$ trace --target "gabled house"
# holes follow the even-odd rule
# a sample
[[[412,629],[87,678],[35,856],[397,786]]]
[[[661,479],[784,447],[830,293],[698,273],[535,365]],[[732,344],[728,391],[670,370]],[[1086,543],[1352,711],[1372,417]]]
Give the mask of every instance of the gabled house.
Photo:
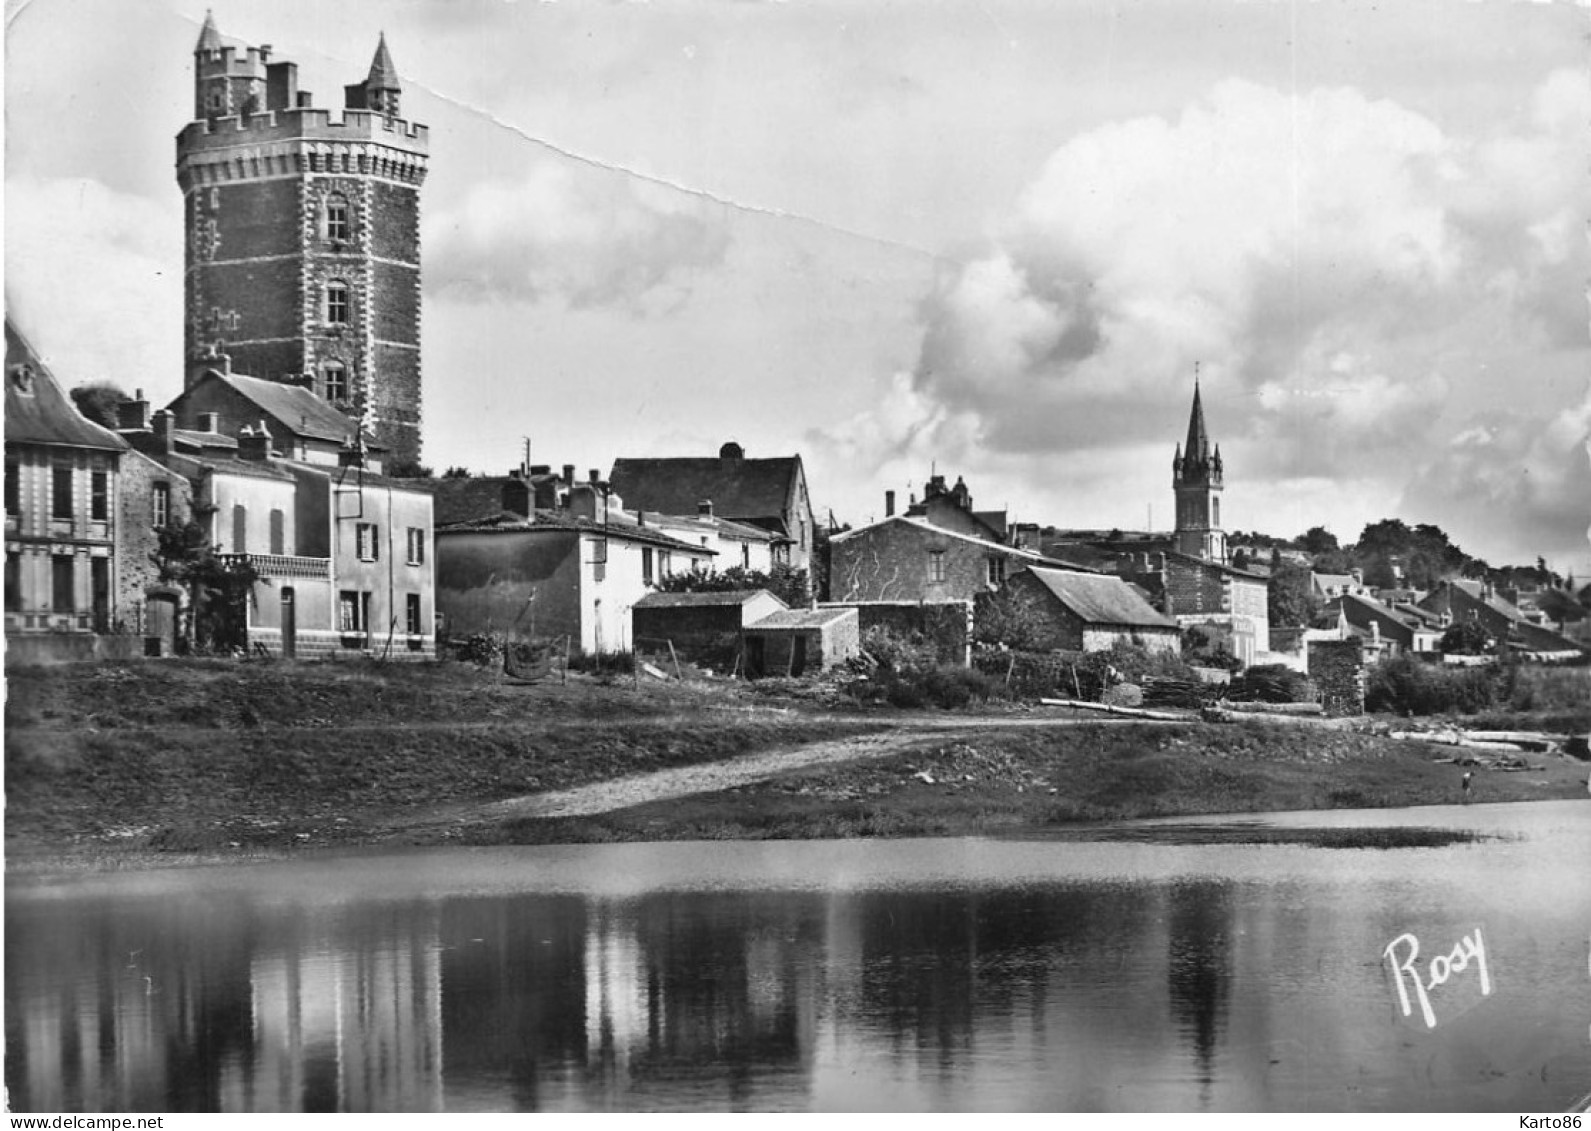
[[[437,528],[437,601],[446,634],[455,638],[484,633],[540,638],[567,637],[575,651],[600,654],[630,650],[635,643],[631,609],[651,591],[652,582],[679,570],[708,570],[716,552],[706,547],[681,541],[608,507],[608,499],[596,492],[576,490],[563,510],[538,510],[524,519],[507,513]]]
[[[1155,610],[1140,592],[1117,577],[1033,565],[1011,577],[998,595],[992,599],[1002,618],[1016,627],[1023,650],[1101,651],[1120,643],[1135,644],[1152,651],[1179,652],[1182,633],[1177,621]]]
[[[1371,590],[1364,584],[1362,572],[1356,569],[1348,574],[1334,574],[1311,571],[1311,591],[1314,596],[1323,601],[1346,595],[1371,596]]]
[[[1335,597],[1324,606],[1323,614],[1340,616],[1345,624],[1373,637],[1390,655],[1403,652],[1428,653],[1437,651],[1442,631],[1440,626],[1431,622],[1427,614],[1406,611],[1366,596],[1349,594]]]
[[[179,431],[204,435],[235,436],[244,426],[257,429],[263,424],[271,438],[271,448],[289,459],[334,467],[338,466],[344,451],[362,446],[368,468],[379,473],[386,450],[362,432],[358,421],[315,393],[308,385],[287,383],[232,373],[228,357],[219,355],[204,366],[190,385],[167,406]]]
[[[718,457],[626,458],[616,459],[609,477],[610,489],[634,509],[676,516],[698,514],[700,505],[710,503],[713,515],[765,529],[777,537],[772,552],[776,563],[799,569],[810,568],[816,529],[801,456],[747,459],[740,444],[729,442],[722,445]]]
[[[1447,618],[1451,624],[1469,621],[1478,623],[1506,646],[1518,651],[1547,656],[1573,656],[1585,651],[1580,644],[1544,626],[1533,624],[1520,609],[1502,598],[1489,583],[1466,579],[1449,579],[1419,602],[1419,607]]]
[[[40,634],[105,635],[117,628],[117,549],[121,463],[129,447],[118,435],[84,418],[8,317],[5,324],[5,626],[8,637]],[[63,656],[75,653],[66,645],[56,651]]]

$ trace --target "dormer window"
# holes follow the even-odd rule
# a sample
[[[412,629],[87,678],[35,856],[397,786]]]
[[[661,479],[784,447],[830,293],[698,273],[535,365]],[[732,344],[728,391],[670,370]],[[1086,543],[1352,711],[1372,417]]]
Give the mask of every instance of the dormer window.
[[[349,205],[348,199],[340,194],[332,194],[326,198],[325,213],[325,237],[328,241],[339,242],[346,242],[350,240],[351,227]]]
[[[348,376],[346,366],[340,362],[330,362],[323,367],[324,395],[327,400],[335,403],[348,401],[349,395]]]
[[[341,281],[331,281],[326,286],[326,322],[334,324],[347,324],[350,320],[350,301],[348,284]]]

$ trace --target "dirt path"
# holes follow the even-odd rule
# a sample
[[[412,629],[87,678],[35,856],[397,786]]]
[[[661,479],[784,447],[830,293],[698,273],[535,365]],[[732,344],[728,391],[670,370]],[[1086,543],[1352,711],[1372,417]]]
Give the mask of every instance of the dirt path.
[[[429,811],[424,816],[397,821],[393,828],[407,831],[511,820],[592,816],[663,800],[727,790],[817,766],[896,755],[955,736],[971,739],[992,729],[1019,729],[1076,726],[1103,721],[1091,718],[989,717],[976,719],[934,718],[906,721],[897,728],[886,732],[784,747],[719,762],[699,764],[486,803],[473,803]],[[1173,725],[1145,720],[1126,720],[1149,725]]]

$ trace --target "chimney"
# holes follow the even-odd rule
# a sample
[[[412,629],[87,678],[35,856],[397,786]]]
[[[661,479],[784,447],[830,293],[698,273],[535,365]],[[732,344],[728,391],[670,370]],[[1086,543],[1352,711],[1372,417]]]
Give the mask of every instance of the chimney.
[[[204,412],[197,414],[197,430],[206,433],[219,433],[219,413],[213,412]]]
[[[551,470],[550,465],[540,464],[542,465],[530,465],[529,472],[532,477],[549,475]]]
[[[144,399],[142,389],[136,389],[133,399],[121,402],[116,406],[117,424],[120,429],[147,431],[151,426],[149,402]]]
[[[155,451],[161,454],[170,455],[174,449],[174,439],[172,433],[174,421],[173,415],[169,410],[163,409],[154,414],[152,419],[153,431],[156,440]]]
[[[562,478],[565,486],[568,487],[572,486],[574,482],[575,465],[571,464],[564,464],[562,470]]]
[[[238,433],[238,459],[260,463],[269,459],[271,445],[271,437],[268,431],[262,426],[259,432],[246,425]]]
[[[709,499],[703,499],[698,502],[697,507],[698,516],[703,517],[713,517],[713,502]]]
[[[895,490],[886,490],[885,495],[885,518],[893,517],[895,513]]]
[[[594,486],[599,484],[600,480],[600,469],[592,468],[588,470],[588,482]]]
[[[744,457],[744,449],[737,443],[731,440],[722,445],[719,452],[720,461],[731,462],[741,461]]]

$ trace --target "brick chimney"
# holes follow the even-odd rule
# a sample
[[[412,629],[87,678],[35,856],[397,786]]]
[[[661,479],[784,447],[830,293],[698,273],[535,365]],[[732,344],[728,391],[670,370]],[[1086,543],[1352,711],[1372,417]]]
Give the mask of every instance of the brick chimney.
[[[136,389],[132,399],[120,402],[116,407],[117,425],[119,429],[146,431],[151,428],[150,403],[144,397],[141,389]]]
[[[711,499],[698,500],[697,511],[699,517],[713,517],[713,503]]]
[[[562,477],[565,487],[570,487],[574,484],[575,465],[571,464],[564,464],[562,470]]]
[[[156,454],[171,455],[174,450],[174,439],[173,435],[174,417],[170,410],[163,409],[154,413],[152,419],[152,428],[155,440],[154,450]]]
[[[262,423],[258,431],[246,425],[238,432],[238,459],[254,462],[263,462],[269,459],[271,450],[271,435]]]
[[[895,504],[896,494],[894,490],[885,490],[885,518],[893,517],[895,513]]]

